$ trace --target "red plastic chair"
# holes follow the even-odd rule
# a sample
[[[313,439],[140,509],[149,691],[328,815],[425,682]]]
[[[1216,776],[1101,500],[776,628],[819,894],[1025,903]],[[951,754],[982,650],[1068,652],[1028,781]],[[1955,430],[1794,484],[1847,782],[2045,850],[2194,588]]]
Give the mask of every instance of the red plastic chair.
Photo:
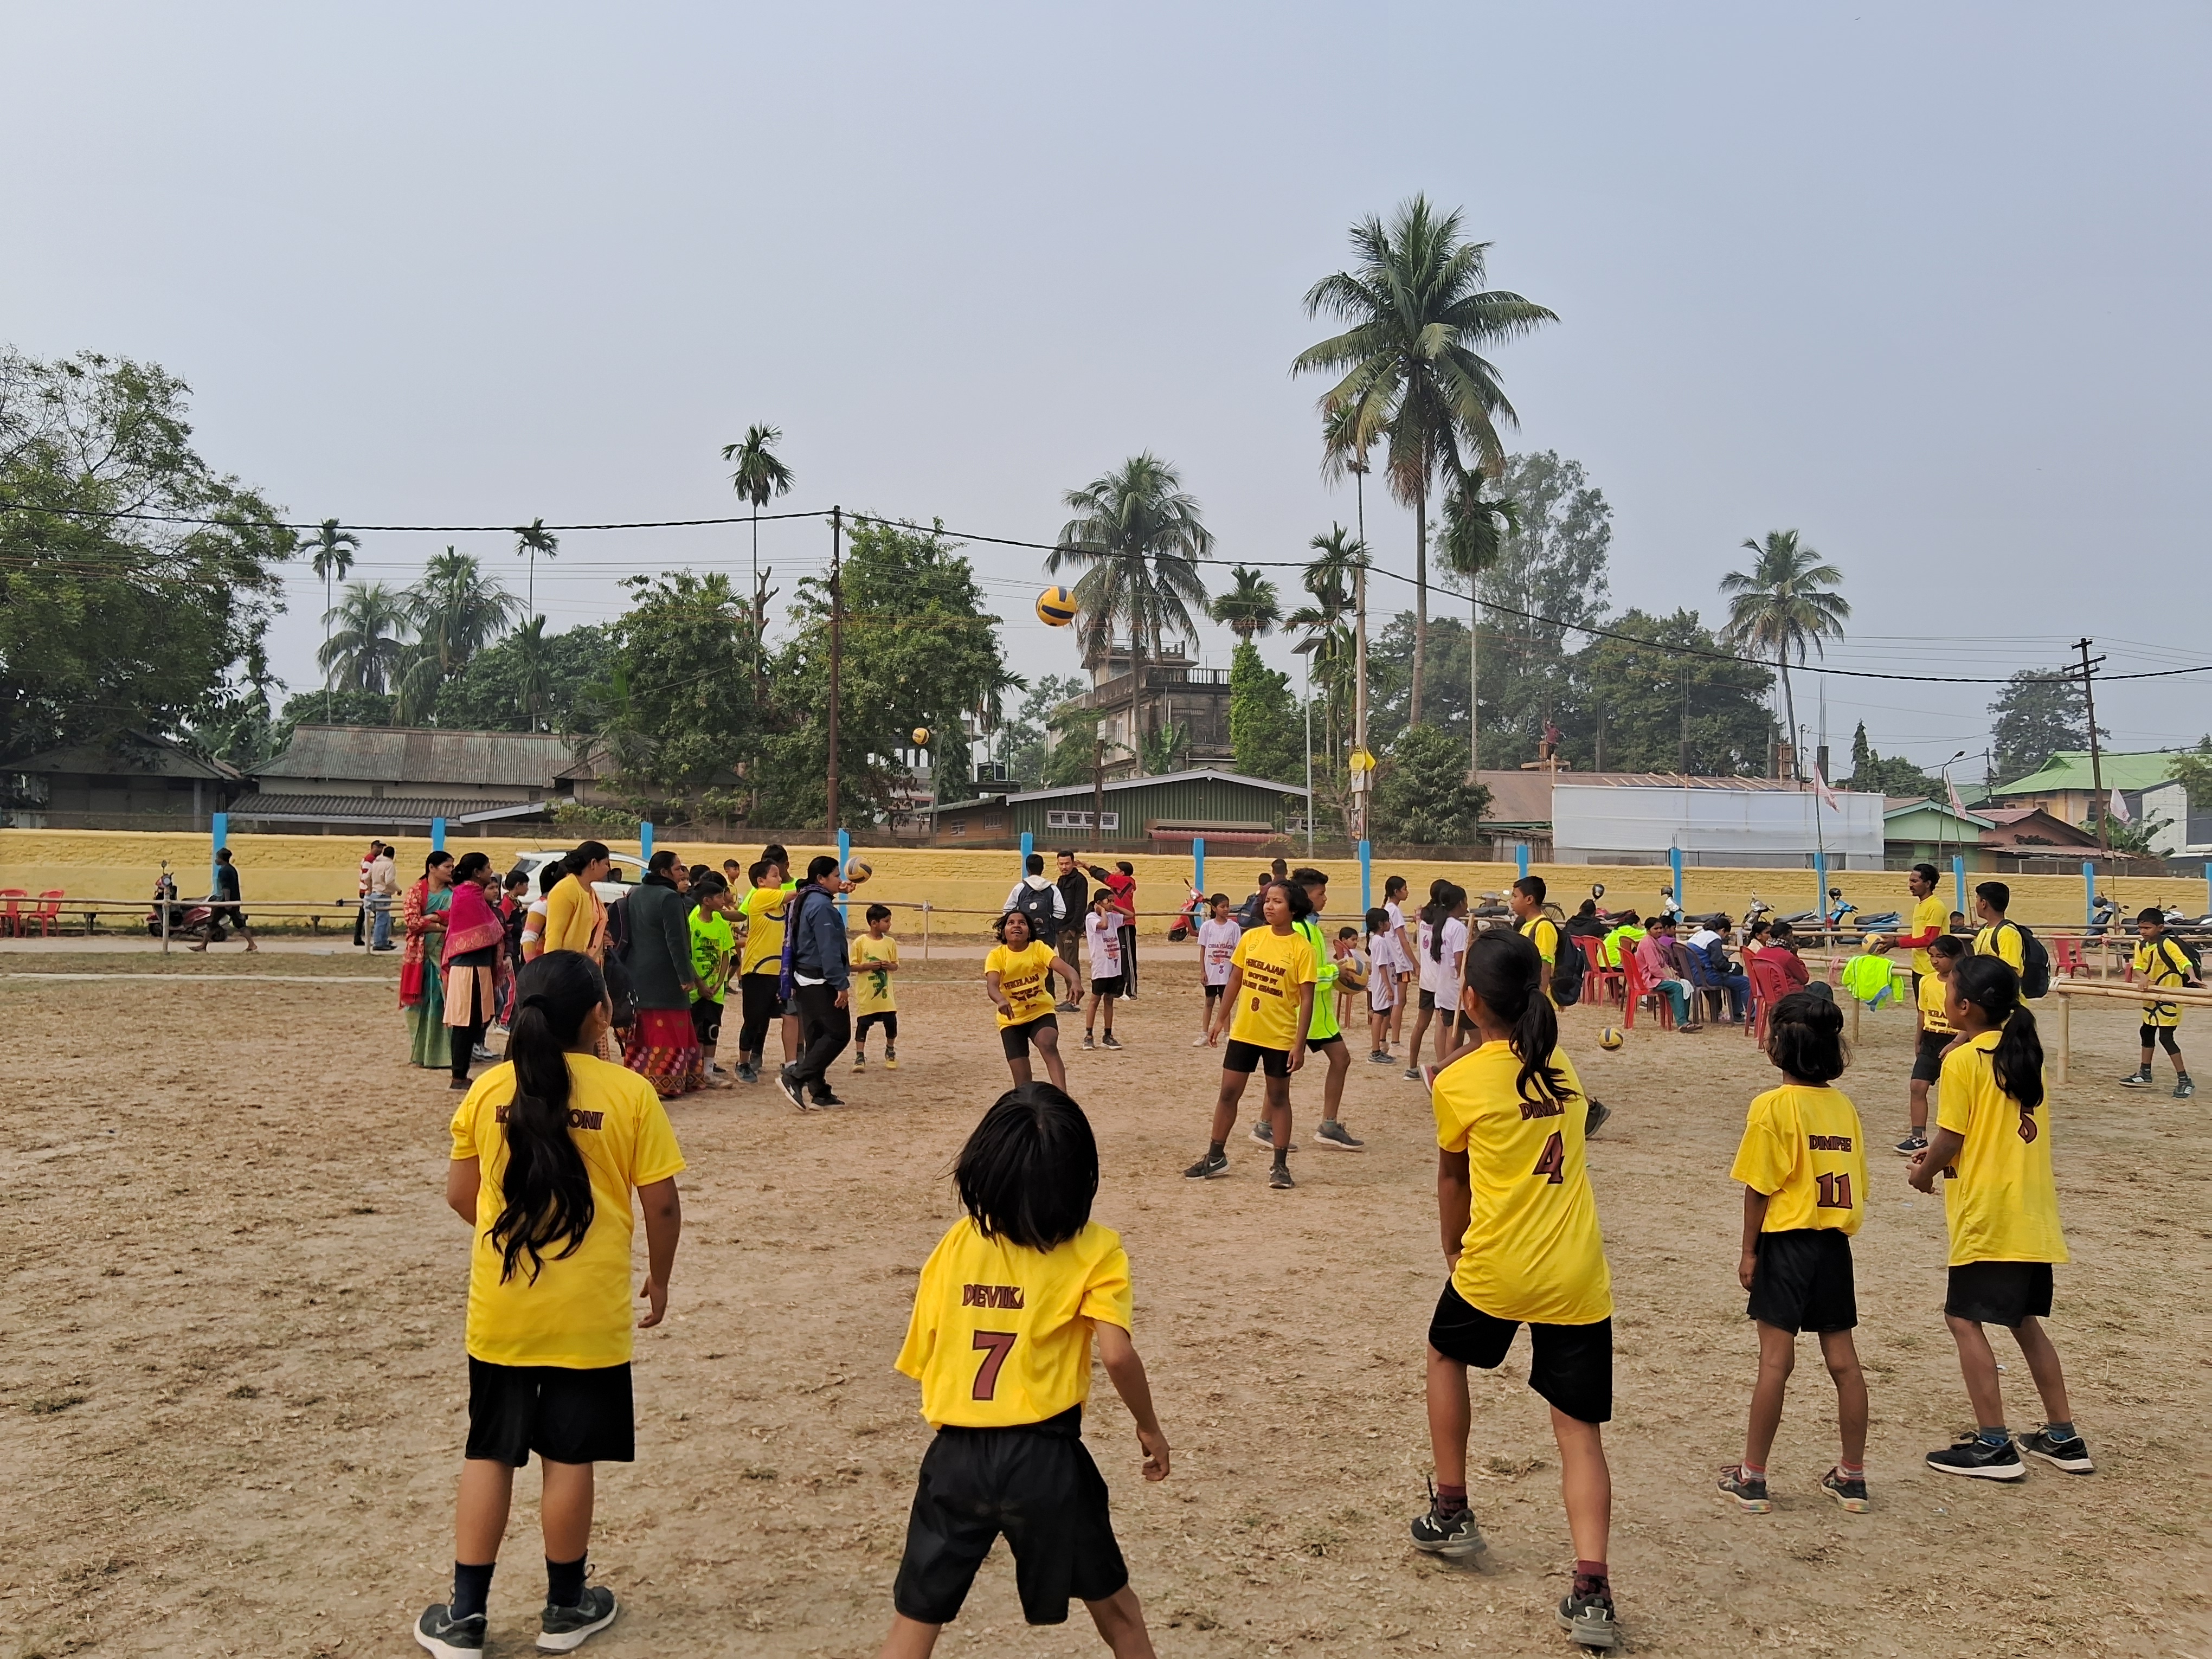
[[[1753,1041],[1763,1047],[1765,1042],[1769,1014],[1773,1006],[1791,991],[1792,982],[1779,965],[1754,957],[1747,963],[1747,975],[1751,984],[1753,1012],[1746,1028]]]
[[[2049,941],[2056,971],[2069,977],[2077,976],[2081,972],[2083,959],[2081,942],[2078,939],[2054,934]]]
[[[20,920],[25,935],[35,926],[40,937],[51,937],[58,927],[61,905],[66,896],[64,890],[52,890],[40,893],[39,905]]]
[[[1570,936],[1573,943],[1582,951],[1586,961],[1583,1000],[1593,1003],[1601,999],[1618,1004],[1625,994],[1625,981],[1621,969],[1608,964],[1605,959],[1601,940],[1584,935]]]
[[[23,919],[18,906],[30,896],[27,890],[0,889],[0,935],[22,936]]]
[[[1645,994],[1656,994],[1655,1006],[1661,1029],[1672,1029],[1676,1024],[1670,1000],[1662,994],[1653,994],[1650,981],[1644,975],[1632,949],[1625,947],[1621,952],[1625,1002],[1623,1025],[1633,1030],[1638,1004]]]

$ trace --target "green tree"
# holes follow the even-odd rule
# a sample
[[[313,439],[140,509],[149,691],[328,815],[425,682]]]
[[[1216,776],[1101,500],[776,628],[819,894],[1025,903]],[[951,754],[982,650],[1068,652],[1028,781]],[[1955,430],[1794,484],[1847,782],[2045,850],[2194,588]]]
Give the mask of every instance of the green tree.
[[[514,618],[521,606],[497,580],[486,577],[477,559],[450,546],[428,562],[422,576],[404,594],[409,622],[417,638],[394,688],[399,700],[399,718],[404,724],[414,724],[428,716],[441,685],[463,670],[476,653],[492,641]]]
[[[534,592],[534,559],[540,555],[551,558],[556,556],[560,544],[557,538],[547,530],[541,516],[526,526],[518,526],[514,532],[517,538],[517,553],[527,560],[527,591],[522,613],[526,616],[535,615]]]
[[[2176,755],[2169,764],[2169,775],[2181,781],[2190,806],[2201,811],[2212,806],[2212,733],[2203,737],[2194,750]]]
[[[1487,787],[1469,782],[1465,754],[1455,738],[1433,726],[1415,725],[1406,729],[1378,768],[1373,807],[1377,834],[1387,839],[1415,845],[1469,845],[1480,836],[1480,820],[1489,807]]]
[[[796,482],[792,470],[774,453],[774,447],[783,441],[781,428],[760,422],[749,427],[742,441],[722,447],[722,459],[735,464],[731,481],[733,491],[752,508],[750,600],[755,630],[756,684],[758,680],[757,667],[764,654],[767,595],[763,589],[758,558],[758,527],[760,511],[775,497],[788,495]]]
[[[405,659],[410,609],[404,594],[380,581],[348,583],[335,610],[325,616],[325,623],[337,624],[318,654],[319,664],[335,681],[337,690],[382,695],[391,691]]]
[[[1511,292],[1485,289],[1487,244],[1463,240],[1458,211],[1439,216],[1419,194],[1401,207],[1389,226],[1373,216],[1352,228],[1354,265],[1316,283],[1304,299],[1309,316],[1329,314],[1349,325],[1345,331],[1310,347],[1294,361],[1293,372],[1325,372],[1340,377],[1320,400],[1324,417],[1349,411],[1331,430],[1337,452],[1361,456],[1383,444],[1391,491],[1414,509],[1416,526],[1416,611],[1410,707],[1413,721],[1420,720],[1428,625],[1429,499],[1437,483],[1459,486],[1473,465],[1496,473],[1505,458],[1498,428],[1516,420],[1495,368],[1480,352],[1558,319],[1547,309]]]
[[[360,547],[359,538],[350,532],[342,530],[337,518],[325,519],[308,547],[313,573],[325,583],[325,646],[328,641],[335,582],[343,580]],[[326,697],[330,689],[327,674],[325,678]]]
[[[440,727],[459,730],[567,732],[576,729],[579,702],[585,687],[603,674],[613,649],[611,629],[605,624],[583,625],[554,635],[542,635],[543,617],[534,617],[508,635],[473,653],[460,672],[438,686],[431,720]]]
[[[1507,538],[1521,527],[1520,503],[1510,496],[1492,498],[1483,493],[1483,476],[1479,471],[1455,486],[1447,505],[1447,532],[1441,553],[1448,572],[1465,585],[1470,599],[1468,635],[1468,747],[1470,771],[1480,764],[1480,586],[1484,576],[1499,564],[1505,555]]]
[[[1854,790],[1898,796],[1921,796],[1939,800],[1943,797],[1941,783],[1905,757],[1883,757],[1873,748],[1863,721],[1856,726],[1852,746],[1852,769],[1848,785]]]
[[[1267,668],[1252,641],[1240,641],[1232,655],[1231,672],[1230,737],[1237,769],[1245,775],[1267,781],[1303,785],[1304,744],[1300,711],[1289,690],[1289,676]]]
[[[595,753],[612,766],[611,787],[671,823],[703,809],[708,794],[727,792],[757,748],[756,702],[739,690],[748,684],[748,611],[724,574],[678,571],[625,579],[630,605],[611,627],[612,649],[602,658],[603,672],[580,690],[571,730],[580,753]]]
[[[2087,721],[2081,681],[2063,670],[2026,670],[2014,674],[1987,709],[1993,717],[1990,781],[2014,779],[2039,769],[2054,753],[2088,748]],[[2100,728],[2100,740],[2111,735]]]
[[[1238,565],[1231,568],[1231,588],[1212,599],[1206,609],[1212,620],[1231,629],[1240,640],[1264,637],[1282,621],[1279,593],[1276,585],[1261,572]]]
[[[1302,581],[1311,600],[1285,619],[1285,625],[1305,635],[1296,649],[1310,658],[1312,688],[1322,706],[1323,772],[1333,782],[1339,768],[1354,687],[1355,657],[1353,591],[1358,573],[1369,563],[1364,546],[1340,526],[1311,538],[1308,546],[1319,556],[1307,566]]]
[[[1788,739],[1794,749],[1798,741],[1789,667],[1792,658],[1802,665],[1808,648],[1820,653],[1827,640],[1841,640],[1851,607],[1833,587],[1843,580],[1840,568],[1823,562],[1818,551],[1801,544],[1797,530],[1771,531],[1761,541],[1747,538],[1741,546],[1758,556],[1750,572],[1730,572],[1721,579],[1720,591],[1731,597],[1729,617],[1722,635],[1730,646],[1771,656],[1780,668]]]
[[[1058,708],[1083,692],[1086,684],[1077,677],[1047,674],[1028,688],[1014,717],[1000,726],[997,735],[997,757],[1006,768],[1008,778],[1032,786],[1045,777],[1048,761],[1055,742],[1051,717]]]
[[[393,722],[393,700],[389,693],[350,690],[319,690],[295,694],[285,700],[277,717],[277,748],[281,750],[295,726],[310,723],[372,726],[391,726]]]
[[[1144,667],[1147,647],[1156,658],[1168,629],[1188,637],[1198,631],[1193,611],[1205,611],[1207,594],[1196,564],[1209,556],[1214,542],[1195,498],[1183,489],[1176,469],[1146,451],[1063,498],[1075,515],[1061,528],[1057,548],[1047,558],[1047,569],[1081,568],[1073,592],[1082,612],[1086,661],[1106,658],[1116,624],[1128,629],[1133,678],[1132,720],[1139,775],[1145,771],[1143,741],[1150,728]]]
[[[22,757],[70,742],[104,742],[132,729],[171,735],[227,697],[233,672],[248,662],[281,605],[281,566],[295,552],[295,537],[258,491],[212,469],[194,447],[186,416],[189,387],[157,366],[88,353],[48,362],[0,349],[0,759]],[[158,522],[165,515],[208,523]]]
[[[1763,774],[1772,721],[1764,702],[1774,683],[1774,674],[1758,664],[1726,659],[1718,641],[1692,610],[1658,617],[1633,608],[1607,624],[1608,632],[1629,638],[1596,638],[1568,660],[1569,704],[1558,722],[1565,732],[1564,753],[1578,769],[1725,775]],[[1652,649],[1631,642],[1648,640]]]

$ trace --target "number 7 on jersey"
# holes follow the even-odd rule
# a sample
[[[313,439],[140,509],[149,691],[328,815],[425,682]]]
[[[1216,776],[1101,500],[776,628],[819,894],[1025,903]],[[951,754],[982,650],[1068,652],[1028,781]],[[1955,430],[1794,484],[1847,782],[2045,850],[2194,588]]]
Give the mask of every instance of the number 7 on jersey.
[[[1006,1360],[1017,1339],[1017,1333],[979,1330],[974,1334],[972,1347],[985,1353],[974,1382],[971,1397],[977,1401],[989,1401],[994,1398],[996,1383]]]

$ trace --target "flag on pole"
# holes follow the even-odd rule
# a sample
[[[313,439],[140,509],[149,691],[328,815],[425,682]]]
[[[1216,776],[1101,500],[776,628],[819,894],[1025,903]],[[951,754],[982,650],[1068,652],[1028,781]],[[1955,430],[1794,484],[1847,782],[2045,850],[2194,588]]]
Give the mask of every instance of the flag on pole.
[[[1835,793],[1823,776],[1817,763],[1813,769],[1812,777],[1816,793],[1826,805],[1833,810],[1840,810]]]
[[[1964,805],[1955,781],[1948,779],[1949,804],[1952,810],[1961,817],[1967,816],[1967,810]]]
[[[2131,814],[2122,792],[2117,786],[2111,790],[2109,808],[2111,815],[2124,823],[2132,822]]]

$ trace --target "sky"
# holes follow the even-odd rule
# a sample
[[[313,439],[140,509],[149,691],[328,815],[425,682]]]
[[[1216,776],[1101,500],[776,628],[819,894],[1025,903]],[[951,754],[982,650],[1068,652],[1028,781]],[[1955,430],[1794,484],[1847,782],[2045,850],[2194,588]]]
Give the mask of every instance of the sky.
[[[190,381],[201,451],[304,520],[502,525],[706,517],[736,511],[719,449],[757,421],[778,425],[798,485],[781,509],[845,507],[1049,541],[1067,491],[1145,448],[1177,465],[1230,562],[1295,558],[1354,502],[1318,473],[1317,380],[1289,374],[1294,354],[1331,330],[1304,314],[1305,289],[1348,260],[1347,228],[1423,191],[1490,245],[1490,281],[1552,307],[1561,321],[1495,354],[1521,422],[1510,444],[1578,459],[1614,507],[1614,604],[1714,611],[1745,538],[1791,527],[1842,568],[1854,617],[1833,667],[1987,678],[2057,664],[2087,634],[2116,674],[2212,661],[2197,629],[2212,594],[2199,493],[2212,374],[2209,11],[2200,4],[1492,4],[998,6],[143,6],[0,5],[0,53],[18,70],[0,106],[1,340],[38,356],[88,349],[157,361]],[[1978,776],[1993,689],[1829,677],[1826,720],[1840,756],[1862,719],[1877,748]],[[745,566],[744,531],[574,533],[535,575],[553,629],[616,614],[626,573]],[[2117,748],[2182,745],[2212,726],[2211,675],[2100,684],[2099,714]],[[1033,620],[1042,555],[974,546],[1017,673],[1075,672],[1075,641]],[[522,586],[511,536],[369,536],[356,575],[401,582],[450,540]],[[320,586],[301,571],[271,641],[274,666],[295,690],[318,684]],[[827,528],[803,520],[763,526],[760,553],[781,591],[827,561]],[[1369,492],[1367,529],[1381,564],[1411,570],[1412,515]],[[1800,720],[1818,719],[1819,680],[1798,687]],[[1208,625],[1206,659],[1225,664],[1231,640]]]

